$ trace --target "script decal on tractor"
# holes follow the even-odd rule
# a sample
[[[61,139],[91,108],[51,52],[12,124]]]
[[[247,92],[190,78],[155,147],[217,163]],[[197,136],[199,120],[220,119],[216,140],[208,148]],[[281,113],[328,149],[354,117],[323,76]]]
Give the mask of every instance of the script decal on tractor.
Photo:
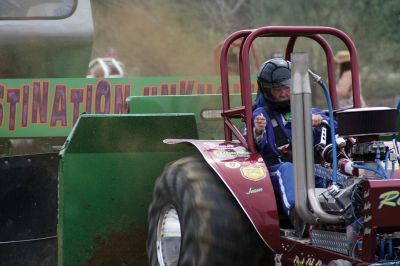
[[[400,192],[396,190],[397,191],[389,191],[382,193],[379,197],[380,200],[378,209],[382,209],[384,206],[393,207],[399,207],[400,205],[400,197],[399,199]]]
[[[321,260],[317,260],[313,258],[304,258],[303,256],[301,260],[299,256],[295,256],[293,263],[294,266],[322,266],[323,264]]]

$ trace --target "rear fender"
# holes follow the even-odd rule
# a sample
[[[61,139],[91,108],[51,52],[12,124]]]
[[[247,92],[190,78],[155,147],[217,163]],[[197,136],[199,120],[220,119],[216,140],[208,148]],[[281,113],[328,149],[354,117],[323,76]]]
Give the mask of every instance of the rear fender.
[[[210,141],[206,141],[187,139],[183,140],[173,139],[168,139],[163,141],[168,144],[174,144],[187,142],[195,146],[200,152],[206,161],[218,175],[235,198],[258,233],[263,240],[270,248],[276,252],[281,249],[278,214],[274,191],[270,178],[268,170],[259,153],[252,154],[245,149],[239,142],[233,141],[228,142],[222,140]]]

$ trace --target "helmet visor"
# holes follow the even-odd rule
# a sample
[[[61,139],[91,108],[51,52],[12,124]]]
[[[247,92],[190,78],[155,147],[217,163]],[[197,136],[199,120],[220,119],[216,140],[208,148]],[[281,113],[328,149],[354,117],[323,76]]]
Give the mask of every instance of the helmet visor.
[[[274,84],[274,87],[285,86],[290,87],[291,85],[291,80],[290,78],[282,81],[280,81]]]
[[[279,92],[284,92],[282,91],[289,92],[290,90],[290,86],[282,85],[278,85],[280,86],[272,86],[271,89],[272,91]]]

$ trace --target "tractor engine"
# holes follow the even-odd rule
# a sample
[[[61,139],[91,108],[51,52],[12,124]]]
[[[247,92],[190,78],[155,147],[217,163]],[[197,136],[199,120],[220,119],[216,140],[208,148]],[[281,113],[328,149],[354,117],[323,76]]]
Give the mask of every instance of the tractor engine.
[[[323,224],[313,225],[310,230],[312,245],[371,261],[383,261],[400,259],[400,228],[397,218],[400,214],[400,187],[399,154],[397,144],[394,137],[392,142],[385,142],[380,140],[382,136],[395,136],[396,130],[397,109],[383,108],[358,108],[345,110],[337,113],[338,130],[336,140],[338,172],[336,174],[336,183],[332,179],[332,151],[333,147],[331,143],[320,148],[321,163],[315,166],[315,175],[323,178],[326,182],[326,188],[316,188],[316,193],[320,205],[326,213],[342,215],[345,219],[342,223],[333,225]]]

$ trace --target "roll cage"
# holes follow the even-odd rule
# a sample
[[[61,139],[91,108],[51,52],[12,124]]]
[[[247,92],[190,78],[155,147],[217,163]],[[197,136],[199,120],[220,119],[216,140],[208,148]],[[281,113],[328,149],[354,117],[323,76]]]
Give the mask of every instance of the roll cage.
[[[290,56],[294,49],[296,42],[299,37],[307,37],[319,43],[326,55],[329,91],[334,110],[338,108],[336,89],[334,55],[331,47],[328,42],[322,35],[323,34],[335,36],[343,41],[350,53],[350,61],[352,76],[353,98],[353,108],[361,108],[359,70],[359,65],[357,53],[354,43],[345,33],[337,29],[329,27],[297,26],[267,26],[256,29],[241,30],[231,34],[224,42],[221,49],[220,62],[221,84],[222,91],[223,109],[222,114],[224,121],[224,128],[225,140],[232,141],[233,134],[241,143],[245,147],[252,153],[256,153],[252,129],[248,130],[246,137],[241,133],[231,120],[233,118],[240,118],[244,121],[246,128],[252,128],[252,106],[249,55],[254,39],[261,37],[290,37],[286,47],[285,59],[290,61]],[[231,107],[230,98],[228,64],[228,52],[231,46],[242,38],[239,60],[240,80],[241,106],[235,107]]]

